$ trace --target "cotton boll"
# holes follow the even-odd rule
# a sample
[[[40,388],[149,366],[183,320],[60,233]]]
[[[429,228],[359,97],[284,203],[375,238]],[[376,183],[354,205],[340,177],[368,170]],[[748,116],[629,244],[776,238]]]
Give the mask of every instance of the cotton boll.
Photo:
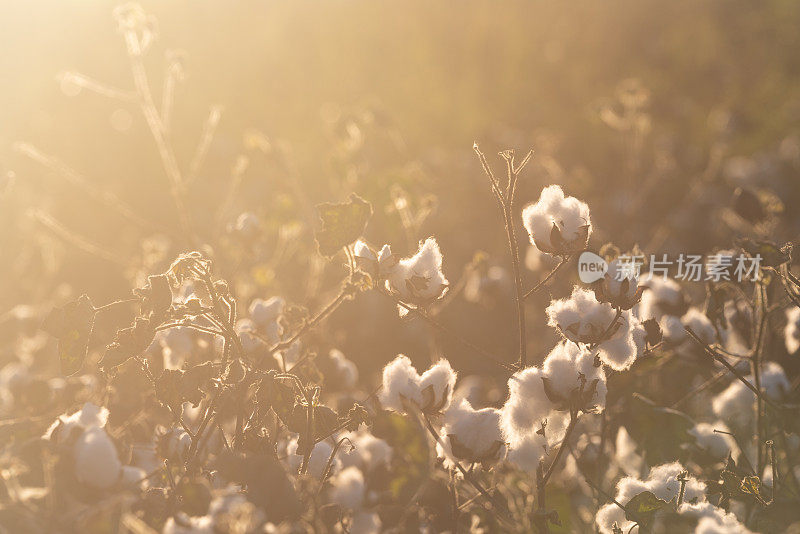
[[[259,349],[262,345],[261,341],[256,336],[257,329],[254,322],[246,318],[236,321],[235,329],[239,337],[242,347],[246,353],[251,353]]]
[[[490,464],[499,458],[503,452],[503,440],[500,428],[500,411],[493,408],[487,408],[476,410],[463,398],[459,403],[450,407],[444,415],[444,424],[442,430],[443,437],[453,455],[460,460],[470,463],[484,462]]]
[[[400,260],[387,278],[387,288],[405,302],[413,303],[420,306],[424,306],[441,297],[449,284],[442,271],[442,255],[435,239],[431,237],[421,243],[418,251],[414,256]]]
[[[410,403],[426,413],[437,413],[445,410],[450,403],[457,376],[447,360],[440,360],[420,376],[406,356],[400,355],[383,369],[383,386],[379,398],[384,408],[402,413],[406,411],[406,404]]]
[[[419,386],[420,377],[409,358],[403,355],[399,355],[395,359],[384,367],[382,387],[379,397],[380,402],[384,409],[392,410],[401,413],[405,412],[405,403],[410,402],[420,405],[422,401],[422,395]]]
[[[279,342],[283,332],[281,327],[279,321],[285,307],[285,301],[282,297],[274,296],[266,300],[260,299],[254,299],[251,303],[248,310],[249,316],[258,331],[262,332],[266,338],[270,340],[273,344]]]
[[[603,278],[597,281],[593,286],[597,300],[601,302],[606,302],[627,311],[639,302],[644,289],[639,287],[638,276],[635,270],[630,267],[634,264],[629,256],[627,261],[623,261],[619,258],[609,262],[607,270]]]
[[[800,308],[796,306],[786,311],[786,315],[787,323],[784,331],[786,348],[789,353],[793,354],[797,353],[800,348]]]
[[[615,317],[615,311],[610,305],[598,302],[593,293],[576,285],[569,298],[552,301],[546,310],[548,318],[548,325],[555,327],[569,340],[582,343],[595,343],[601,341],[602,337],[611,325]]]
[[[523,223],[529,235],[531,243],[544,252],[557,254],[580,251],[586,244],[592,229],[588,205],[573,197],[566,197],[560,186],[556,185],[551,185],[544,188],[537,202],[524,208],[522,215]]]
[[[359,468],[355,467],[347,467],[330,479],[331,484],[330,497],[331,501],[336,503],[346,509],[353,510],[361,507],[365,498],[365,483],[363,474]]]
[[[157,448],[158,452],[163,458],[182,463],[187,460],[187,456],[191,446],[191,437],[184,429],[176,427],[168,430],[163,434],[158,437]]]
[[[660,319],[659,323],[664,341],[672,345],[678,345],[686,339],[687,335],[684,325],[680,317],[669,315],[665,315]]]
[[[357,267],[367,273],[376,281],[384,279],[393,272],[398,263],[398,258],[392,254],[390,246],[386,243],[377,254],[362,240],[358,240],[354,247],[354,254]]]
[[[345,447],[340,451],[339,456],[344,467],[356,466],[367,472],[381,465],[388,465],[391,460],[392,454],[392,449],[390,445],[382,439],[376,437],[363,428],[357,431],[349,433],[347,436],[353,446],[352,450]]]
[[[715,327],[704,313],[693,307],[686,312],[681,319],[681,322],[685,328],[690,328],[705,344],[710,345],[716,342],[717,334]]]
[[[677,478],[681,472],[686,470],[679,462],[673,462],[652,468],[647,480],[648,489],[654,493],[657,497],[668,501],[677,496],[680,488],[680,483]],[[693,477],[689,476],[686,483],[684,498],[684,502],[692,502],[704,499],[706,487],[704,483]]]
[[[121,470],[120,483],[124,488],[135,488],[142,484],[143,480],[147,475],[144,469],[132,466],[122,466]]]
[[[324,440],[315,445],[310,456],[308,466],[308,473],[313,477],[317,479],[321,479],[334,448]],[[291,468],[296,472],[301,467],[303,456],[297,454],[298,443],[296,438],[288,442],[286,450],[288,461]],[[331,472],[335,472],[339,468],[341,464],[338,458],[334,458],[331,468]]]
[[[665,501],[669,501],[677,497],[680,490],[680,482],[676,479],[685,469],[680,463],[674,462],[652,468],[647,479],[643,481],[633,477],[625,477],[617,483],[616,501],[625,506],[634,497],[644,491],[650,491],[657,497]],[[612,526],[615,521],[625,533],[635,524],[625,518],[625,512],[615,504],[605,504],[596,515],[595,521],[600,531],[604,534],[612,534]],[[694,477],[688,476],[685,487],[684,502],[688,503],[705,501],[705,485]]]
[[[641,472],[644,465],[644,459],[637,453],[637,445],[630,435],[624,427],[619,427],[615,441],[615,459],[619,467],[630,477],[635,477]]]
[[[357,259],[362,259],[364,260],[377,262],[377,256],[363,240],[357,240],[354,246],[354,253]]]
[[[194,347],[194,340],[191,329],[184,327],[176,327],[162,331],[157,334],[157,340],[162,349],[166,369],[180,369],[188,357],[190,357]]]
[[[743,383],[739,380],[734,380],[729,386],[715,397],[712,402],[712,410],[716,416],[738,428],[745,428],[749,426],[754,416],[753,407],[755,400],[755,394]],[[761,378],[762,389],[767,397],[774,401],[778,402],[790,391],[791,386],[781,366],[774,362],[765,362],[762,367]],[[747,375],[746,380],[751,384],[756,384],[753,375]]]
[[[501,411],[501,430],[506,441],[519,441],[525,434],[538,430],[541,422],[551,410],[552,404],[546,394],[542,378],[542,371],[535,367],[530,367],[515,373],[508,381],[509,396]]]
[[[548,447],[553,448],[559,445],[565,437],[567,428],[569,427],[570,416],[567,411],[552,411],[546,416],[545,436]]]
[[[457,375],[447,360],[441,359],[421,375],[419,382],[422,398],[422,403],[419,407],[425,412],[441,412],[447,409],[450,403],[455,386]]]
[[[735,515],[726,511],[707,502],[701,502],[699,503],[682,503],[677,510],[678,514],[682,516],[692,517],[698,519],[698,523],[694,531],[695,534],[729,534],[733,533],[742,534],[751,534],[751,531],[741,524]]]
[[[78,439],[74,447],[75,474],[78,481],[98,489],[107,489],[114,485],[120,478],[121,464],[114,444],[103,428],[93,427],[84,431]]]
[[[583,408],[589,408],[593,406],[604,408],[606,393],[606,378],[602,367],[595,367],[595,359],[591,352],[573,343],[567,342],[557,344],[544,360],[542,372],[547,379],[550,388],[549,392],[562,399],[561,409],[568,409],[570,397],[573,391],[583,389]],[[558,404],[558,399],[550,399],[554,404]]]
[[[610,339],[602,342],[598,347],[598,356],[603,363],[616,371],[622,371],[631,367],[636,359],[641,349],[642,345],[644,329],[638,322],[634,323],[627,323],[624,315],[621,319],[621,326],[611,335]]]
[[[679,284],[672,279],[656,276],[654,276],[648,280],[642,281],[640,285],[647,288],[643,293],[638,309],[638,316],[641,321],[649,319],[655,319],[658,321],[665,315],[673,315],[682,316],[686,310],[685,297]]]
[[[61,445],[66,442],[71,434],[91,428],[101,428],[105,426],[107,422],[109,413],[105,407],[100,407],[87,401],[81,409],[68,416],[60,416],[48,429],[42,438],[57,442],[56,444]]]
[[[727,426],[720,421],[713,424],[705,423],[697,423],[688,433],[695,437],[695,441],[698,447],[707,452],[710,456],[719,461],[725,460],[730,454],[734,454],[738,449],[734,441],[729,435],[720,433],[714,431],[730,432]]]
[[[334,364],[337,372],[337,377],[340,381],[341,385],[344,389],[349,389],[354,387],[358,380],[358,370],[356,365],[352,361],[348,360],[342,352],[337,349],[332,349],[329,353],[330,358]]]

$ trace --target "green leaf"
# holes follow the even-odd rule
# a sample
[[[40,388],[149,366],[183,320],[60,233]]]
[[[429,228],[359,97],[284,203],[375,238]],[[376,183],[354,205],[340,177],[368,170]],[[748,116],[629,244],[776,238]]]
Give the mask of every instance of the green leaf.
[[[362,235],[373,212],[371,204],[355,194],[351,194],[348,201],[344,203],[324,203],[316,206],[319,215],[323,223],[322,229],[315,233],[319,251],[323,256],[332,257],[342,248],[354,242]]]
[[[627,520],[632,521],[646,527],[652,520],[656,512],[661,509],[671,507],[670,503],[659,498],[649,491],[644,491],[633,497],[625,506],[625,516]]]
[[[60,308],[55,308],[46,318],[42,326],[43,330],[58,339],[58,348],[62,374],[68,376],[77,373],[82,366],[87,356],[89,339],[93,330],[95,310],[88,296],[84,294],[76,300],[69,302]]]

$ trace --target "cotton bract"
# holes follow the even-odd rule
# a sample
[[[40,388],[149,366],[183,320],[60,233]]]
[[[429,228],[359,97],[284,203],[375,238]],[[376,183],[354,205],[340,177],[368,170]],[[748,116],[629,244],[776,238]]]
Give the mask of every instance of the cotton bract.
[[[523,223],[529,235],[531,242],[544,252],[555,254],[573,253],[581,250],[587,243],[591,230],[591,224],[588,205],[573,197],[566,197],[560,186],[556,185],[551,185],[544,188],[537,202],[524,208],[522,215]]]
[[[638,303],[645,289],[639,286],[637,273],[633,269],[629,269],[630,262],[623,262],[618,258],[608,263],[608,269],[604,277],[593,284],[595,295],[598,301],[608,303],[613,306],[626,310],[630,309]]]

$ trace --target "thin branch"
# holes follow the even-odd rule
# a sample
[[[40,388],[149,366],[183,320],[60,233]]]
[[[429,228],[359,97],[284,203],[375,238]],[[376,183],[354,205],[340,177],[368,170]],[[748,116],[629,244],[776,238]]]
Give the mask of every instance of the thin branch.
[[[556,275],[567,262],[571,259],[571,255],[561,256],[559,263],[539,282],[530,290],[523,295],[523,299],[527,299],[533,294],[539,291],[552,277]]]
[[[754,394],[762,399],[768,405],[778,411],[782,410],[782,408],[768,397],[764,397],[761,392],[752,385],[739,371],[720,355],[716,353],[713,349],[704,343],[699,337],[690,327],[685,327],[686,331],[695,342],[704,349],[705,353],[720,363],[738,379],[748,387]]]

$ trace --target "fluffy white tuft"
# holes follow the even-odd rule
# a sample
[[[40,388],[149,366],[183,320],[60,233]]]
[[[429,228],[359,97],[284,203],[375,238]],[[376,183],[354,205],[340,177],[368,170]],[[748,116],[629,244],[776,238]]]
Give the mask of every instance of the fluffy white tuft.
[[[707,316],[697,308],[692,307],[682,316],[681,321],[682,325],[686,328],[690,328],[704,343],[709,345],[717,342],[717,333],[715,327]]]
[[[624,506],[635,496],[644,491],[650,491],[658,498],[667,501],[677,497],[680,489],[680,483],[676,477],[686,469],[679,463],[673,462],[652,468],[646,480],[641,480],[634,477],[625,477],[617,483],[616,501]],[[625,518],[625,511],[615,504],[609,503],[600,508],[596,515],[595,522],[601,533],[606,534],[612,534],[612,525],[616,522],[625,533],[635,524]],[[705,501],[705,484],[693,477],[689,476],[685,486],[684,502],[689,503]]]
[[[450,403],[457,376],[447,360],[440,360],[420,376],[407,356],[399,355],[393,361],[386,365],[383,371],[383,385],[379,398],[383,407],[387,409],[402,413],[407,411],[407,402],[426,412],[435,412],[444,411]]]
[[[695,534],[729,534],[733,533],[742,534],[753,534],[737,518],[734,514],[726,511],[707,502],[701,502],[697,503],[682,503],[677,511],[679,515],[697,518],[698,522],[694,531]]]
[[[98,489],[108,489],[117,483],[120,479],[122,465],[114,444],[104,429],[96,426],[84,431],[78,439],[74,446],[75,475],[78,481]]]
[[[565,399],[569,399],[571,393],[583,384],[586,391],[596,379],[595,392],[591,399],[587,399],[587,404],[595,405],[600,408],[604,408],[607,390],[605,373],[601,367],[594,367],[595,359],[592,353],[574,343],[563,342],[556,345],[544,360],[542,370],[543,374],[548,380],[551,388],[551,392]]]
[[[638,315],[641,320],[654,319],[658,321],[665,315],[682,315],[681,309],[684,301],[684,296],[680,285],[672,279],[659,276],[655,276],[640,285],[647,287],[638,306]]]
[[[330,479],[331,484],[330,495],[331,501],[336,503],[346,509],[351,510],[359,509],[363,504],[365,497],[365,483],[363,474],[359,468],[352,466],[344,469]]]
[[[320,479],[324,472],[333,449],[331,445],[325,441],[321,441],[315,445],[310,457],[308,467],[308,473],[315,478]],[[286,449],[288,462],[291,468],[296,472],[301,467],[303,456],[296,454],[298,445],[297,439],[295,438],[288,442]],[[331,472],[335,473],[341,465],[339,458],[334,458],[332,465]]]
[[[515,373],[508,381],[509,397],[501,411],[501,430],[505,440],[512,444],[521,442],[526,435],[538,430],[542,420],[546,418],[551,409],[552,405],[545,392],[542,371],[535,367],[530,367]]]
[[[731,432],[723,422],[719,421],[713,424],[705,423],[699,423],[689,430],[689,434],[693,436],[698,447],[702,449],[715,459],[719,461],[725,460],[729,454],[734,454],[738,449],[735,442],[731,436],[714,431]]]
[[[444,423],[441,433],[443,443],[456,458],[472,463],[481,462],[490,463],[498,459],[504,451],[503,445],[503,439],[500,428],[500,411],[493,408],[487,408],[475,410],[466,399],[461,399],[458,403],[451,406],[444,415]],[[440,456],[446,456],[441,445],[437,444]]]
[[[329,356],[337,370],[337,377],[341,382],[341,386],[345,389],[353,388],[357,383],[359,374],[358,373],[358,369],[354,362],[350,361],[340,350],[336,349],[329,350]]]
[[[755,394],[743,383],[737,379],[715,397],[712,402],[712,411],[719,418],[738,429],[748,428],[754,417],[753,403],[755,402]],[[761,385],[764,392],[771,400],[778,401],[790,390],[791,386],[782,367],[774,362],[766,362],[763,367],[761,375]],[[746,380],[753,385],[755,381],[752,375],[747,375]]]
[[[529,235],[531,243],[544,252],[553,253],[576,250],[584,246],[591,232],[591,225],[589,209],[588,205],[573,197],[566,197],[560,185],[551,185],[544,188],[537,202],[524,208],[522,215],[523,223]],[[559,236],[554,243],[554,236]]]

